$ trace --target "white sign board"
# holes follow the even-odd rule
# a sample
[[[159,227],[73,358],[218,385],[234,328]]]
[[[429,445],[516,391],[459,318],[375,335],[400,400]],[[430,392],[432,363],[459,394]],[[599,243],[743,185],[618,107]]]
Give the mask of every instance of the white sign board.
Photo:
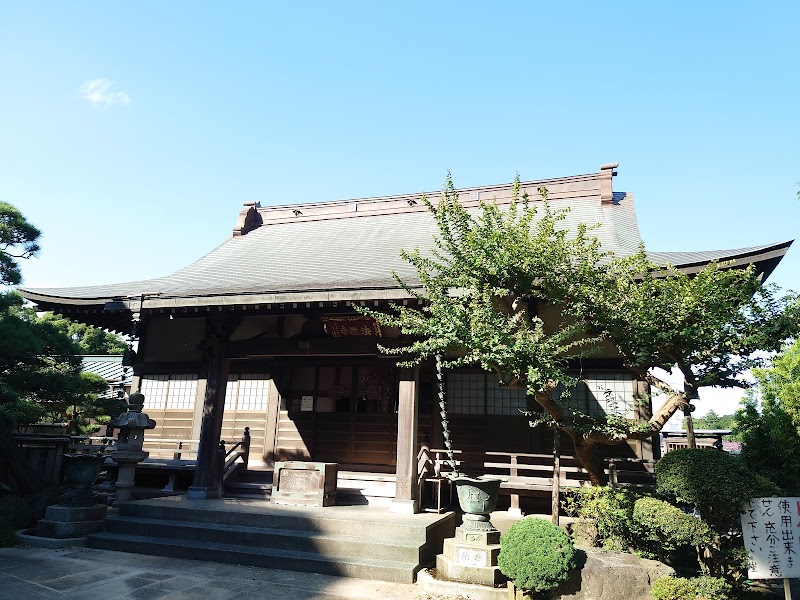
[[[301,396],[301,411],[313,411],[314,397],[310,395]]]
[[[742,528],[745,546],[748,552],[749,566],[748,574],[751,579],[800,578],[800,497],[772,497],[752,499],[741,514]]]

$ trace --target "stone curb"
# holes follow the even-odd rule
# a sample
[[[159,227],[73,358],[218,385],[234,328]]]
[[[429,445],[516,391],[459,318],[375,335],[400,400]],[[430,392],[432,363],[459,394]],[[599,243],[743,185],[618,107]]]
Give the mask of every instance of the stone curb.
[[[87,544],[87,537],[73,538],[66,538],[62,539],[37,536],[34,528],[18,530],[16,533],[22,544],[29,546],[52,549],[60,549],[72,547],[85,547]]]

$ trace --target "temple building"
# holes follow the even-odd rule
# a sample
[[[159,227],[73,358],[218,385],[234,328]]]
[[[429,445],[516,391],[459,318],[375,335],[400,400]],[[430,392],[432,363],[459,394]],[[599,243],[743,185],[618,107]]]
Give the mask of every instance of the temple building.
[[[149,280],[98,286],[19,290],[42,310],[139,338],[131,385],[146,395],[145,409],[158,425],[146,435],[158,440],[200,440],[191,496],[216,497],[222,482],[215,454],[220,440],[238,439],[247,426],[251,434],[251,462],[299,459],[339,463],[340,469],[396,474],[393,508],[404,513],[418,510],[417,455],[421,444],[443,448],[441,427],[435,405],[436,386],[433,364],[404,370],[377,348],[402,343],[401,333],[354,312],[355,305],[388,310],[389,303],[417,304],[392,276],[393,271],[413,287],[418,281],[413,268],[399,257],[402,249],[431,248],[438,229],[420,194],[279,206],[245,203],[230,238],[203,258],[172,274]],[[500,388],[496,376],[476,369],[448,371],[446,380],[453,444],[464,452],[549,452],[553,434],[530,426],[518,410],[534,407],[523,391]],[[599,224],[594,232],[605,250],[624,256],[638,251],[641,241],[632,193],[612,190],[615,163],[595,173],[521,183],[534,202],[541,198],[538,188],[545,185],[552,208],[569,208],[565,226]],[[631,417],[648,418],[651,408],[646,384],[635,379],[614,356],[598,355],[579,364],[581,382],[574,396],[588,414],[615,409]],[[713,260],[731,261],[732,267],[753,264],[767,278],[792,242],[724,251],[649,253],[652,259],[692,273]],[[460,201],[468,208],[493,199],[501,205],[511,202],[512,184],[459,189]],[[657,439],[610,448],[611,453],[650,460],[659,457]],[[546,321],[558,312],[558,306],[538,306],[538,314]],[[436,203],[438,192],[426,196]]]

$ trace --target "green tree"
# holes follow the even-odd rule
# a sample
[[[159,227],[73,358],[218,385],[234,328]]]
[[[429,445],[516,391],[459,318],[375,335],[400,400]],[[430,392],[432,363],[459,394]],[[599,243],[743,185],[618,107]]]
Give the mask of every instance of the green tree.
[[[539,190],[546,202],[534,202],[519,193],[519,181],[515,181],[511,205],[503,210],[495,203],[482,203],[477,214],[464,209],[449,175],[438,205],[424,200],[439,228],[433,252],[404,251],[401,256],[415,268],[423,289],[417,291],[395,276],[406,291],[421,300],[423,308],[395,305],[391,314],[362,309],[384,325],[398,327],[415,341],[384,351],[404,356],[402,364],[411,365],[440,354],[445,356],[445,367],[477,366],[498,374],[503,385],[524,388],[544,410],[544,418],[570,435],[577,456],[596,485],[607,481],[595,447],[649,437],[660,430],[673,413],[697,398],[697,390],[704,385],[740,385],[736,375],[759,362],[750,355],[755,349],[773,348],[797,327],[796,313],[789,316],[790,299],[776,299],[770,290],[761,286],[754,270],[728,270],[714,263],[692,278],[670,267],[651,264],[643,251],[633,257],[618,259],[602,251],[588,224],[568,232],[562,222],[566,214],[548,207],[545,188]],[[602,343],[612,343],[626,367],[667,395],[664,403],[646,423],[611,414],[599,417],[583,414],[568,405],[568,393],[557,394],[561,387],[568,389],[576,383],[568,371],[574,360],[597,351]],[[683,389],[673,387],[650,373],[655,366],[669,369],[676,364],[684,376]],[[537,304],[561,307],[561,321],[544,323],[535,313]]]
[[[756,381],[756,387],[748,392],[735,416],[735,430],[742,444],[741,458],[752,471],[762,474],[778,485],[785,495],[793,496],[800,495],[800,430],[797,423],[798,393],[797,371],[800,354],[800,341],[796,341],[771,360],[769,367],[752,371]],[[787,410],[787,405],[796,411]],[[760,411],[758,400],[760,396]]]
[[[127,349],[127,344],[120,336],[89,325],[73,321],[65,317],[51,313],[45,313],[40,317],[42,321],[51,323],[55,328],[75,341],[79,349],[79,354],[95,355],[118,354],[124,354]]]
[[[697,429],[714,429],[733,430],[735,418],[734,415],[719,415],[713,409],[709,409],[703,417],[694,417],[694,427]],[[722,439],[729,440],[727,439],[732,436],[726,436]],[[682,423],[682,427],[685,427],[685,423]]]
[[[718,429],[721,427],[722,417],[716,413],[713,409],[709,409],[704,416],[695,420],[695,423],[698,428],[707,429]]]
[[[18,285],[21,281],[21,274],[16,259],[34,257],[39,252],[39,246],[37,242],[41,232],[26,220],[24,216],[13,206],[4,202],[0,202],[0,285]]]
[[[39,319],[31,308],[25,307],[23,298],[12,290],[0,294],[0,454],[5,456],[18,487],[24,492],[36,491],[40,485],[10,433],[16,423],[37,419],[47,412],[61,416],[72,416],[76,425],[97,413],[102,401],[97,396],[108,387],[96,377],[81,373],[80,347],[55,324],[46,319]],[[20,271],[15,259],[31,257],[38,249],[36,243],[39,233],[17,210],[6,204],[0,204],[0,284],[15,284],[20,282]]]
[[[800,340],[796,340],[772,360],[768,368],[754,371],[760,393],[765,402],[773,402],[789,415],[795,426],[800,430]]]
[[[14,477],[23,491],[34,491],[39,485],[30,471],[10,433],[15,421],[24,415],[28,418],[37,417],[35,407],[41,409],[38,416],[42,415],[48,402],[64,399],[64,390],[74,390],[80,374],[80,360],[75,354],[77,349],[70,339],[48,324],[38,322],[32,310],[24,307],[22,297],[13,292],[0,293],[0,451],[8,458]]]

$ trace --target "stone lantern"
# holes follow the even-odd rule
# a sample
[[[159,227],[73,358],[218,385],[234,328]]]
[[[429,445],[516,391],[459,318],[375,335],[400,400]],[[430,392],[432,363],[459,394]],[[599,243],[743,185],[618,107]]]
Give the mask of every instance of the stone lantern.
[[[145,398],[143,394],[136,392],[129,395],[128,403],[128,411],[120,414],[112,423],[114,428],[119,430],[116,448],[109,455],[118,465],[118,474],[116,484],[116,502],[124,502],[131,500],[136,465],[148,457],[149,453],[143,450],[144,430],[155,428],[155,421],[149,418],[147,414],[142,412]]]

